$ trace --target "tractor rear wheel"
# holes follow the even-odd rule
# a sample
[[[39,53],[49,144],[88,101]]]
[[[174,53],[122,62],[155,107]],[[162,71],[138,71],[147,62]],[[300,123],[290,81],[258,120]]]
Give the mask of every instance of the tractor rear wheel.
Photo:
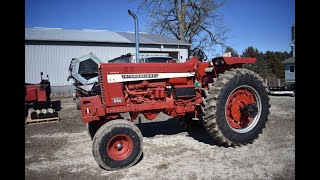
[[[249,143],[258,138],[259,135],[262,131],[268,119],[270,105],[266,87],[263,83],[263,79],[259,75],[252,71],[242,68],[238,68],[236,69],[232,69],[219,75],[215,82],[209,88],[208,95],[205,99],[204,112],[203,118],[205,127],[213,139],[223,146],[236,146]]]
[[[103,168],[107,170],[114,170],[126,168],[134,165],[138,161],[142,154],[142,135],[138,127],[134,124],[126,120],[120,120],[116,119],[108,122],[99,128],[95,135],[93,139],[93,144],[92,151],[95,159],[98,164]]]

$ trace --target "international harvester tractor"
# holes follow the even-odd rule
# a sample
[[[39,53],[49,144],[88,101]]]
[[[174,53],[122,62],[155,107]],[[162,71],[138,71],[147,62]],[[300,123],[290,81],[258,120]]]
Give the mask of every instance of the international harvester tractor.
[[[100,88],[100,94],[80,98],[80,104],[83,123],[87,123],[88,130],[93,142],[92,149],[93,155],[97,163],[106,170],[114,170],[133,166],[140,158],[143,150],[142,135],[139,129],[133,122],[141,113],[147,120],[154,120],[160,112],[176,118],[181,118],[185,121],[200,121],[213,140],[222,146],[229,147],[234,147],[251,143],[257,138],[264,128],[267,121],[270,107],[268,94],[262,78],[253,71],[242,68],[243,64],[255,63],[256,59],[251,57],[218,57],[208,60],[201,50],[196,49],[185,63],[100,63],[98,67],[98,84]],[[130,119],[122,118],[120,113],[130,113]]]

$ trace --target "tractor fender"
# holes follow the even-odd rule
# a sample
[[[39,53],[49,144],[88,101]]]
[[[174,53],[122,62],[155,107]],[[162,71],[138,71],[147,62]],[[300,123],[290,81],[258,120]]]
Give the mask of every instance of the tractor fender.
[[[225,63],[229,65],[234,64],[249,64],[254,63],[256,62],[256,58],[246,57],[223,57],[223,59],[225,62]]]
[[[213,58],[212,60],[213,64],[215,61],[218,61],[218,64],[225,64],[229,65],[236,64],[245,64],[254,63],[256,62],[256,58],[250,57],[215,57],[217,58]],[[223,59],[223,63],[222,61]]]
[[[217,58],[213,58],[211,63],[213,64],[211,65],[221,66],[239,64],[249,64],[254,63],[256,62],[256,58],[250,57],[215,57]],[[203,70],[207,73],[209,73],[213,72],[214,67],[208,67]]]
[[[101,101],[101,98],[97,95],[95,96],[85,97],[81,97],[80,100],[80,105],[82,117],[82,121],[85,123],[96,120],[99,120],[99,117],[102,116],[106,115],[106,113]]]

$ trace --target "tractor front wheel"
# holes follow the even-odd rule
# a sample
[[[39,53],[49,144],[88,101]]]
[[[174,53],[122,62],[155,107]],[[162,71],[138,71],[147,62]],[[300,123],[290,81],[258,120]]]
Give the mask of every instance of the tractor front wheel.
[[[126,120],[120,120],[116,119],[108,122],[101,126],[98,130],[94,136],[93,141],[93,147],[92,149],[94,157],[97,163],[102,167],[107,170],[114,170],[126,168],[134,165],[138,161],[142,154],[142,135],[140,131],[137,126],[130,122]]]
[[[99,125],[99,121],[90,121],[92,122],[88,122],[87,125],[86,123],[87,129],[88,134],[91,139],[92,141],[97,131],[101,125],[100,123]]]

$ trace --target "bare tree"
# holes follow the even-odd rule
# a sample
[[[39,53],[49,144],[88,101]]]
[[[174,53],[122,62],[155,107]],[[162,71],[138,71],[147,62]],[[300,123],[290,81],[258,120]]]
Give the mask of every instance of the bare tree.
[[[200,48],[209,50],[214,45],[220,45],[225,47],[225,41],[227,38],[228,29],[222,25],[222,19],[217,10],[225,4],[225,0],[135,0],[140,1],[138,11],[147,14],[147,23],[149,28],[148,30],[152,32],[169,35],[175,37],[176,39],[185,41],[192,44],[192,48]]]

